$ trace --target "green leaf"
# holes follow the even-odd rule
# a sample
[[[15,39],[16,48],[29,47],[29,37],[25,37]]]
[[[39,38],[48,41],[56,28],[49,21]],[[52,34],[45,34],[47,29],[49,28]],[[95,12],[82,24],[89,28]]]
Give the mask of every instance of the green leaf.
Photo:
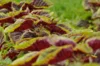
[[[0,66],[7,66],[12,62],[10,58],[8,58],[8,57],[4,59],[2,57],[0,52]]]
[[[78,44],[75,48],[75,50],[79,50],[85,53],[89,53],[89,54],[93,52],[92,48],[88,46],[90,45],[86,44]]]

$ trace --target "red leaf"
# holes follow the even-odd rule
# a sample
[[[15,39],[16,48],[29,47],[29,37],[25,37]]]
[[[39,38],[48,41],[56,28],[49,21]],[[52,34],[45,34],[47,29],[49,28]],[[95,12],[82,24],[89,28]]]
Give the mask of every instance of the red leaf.
[[[32,63],[36,62],[36,61],[38,57],[37,55],[36,57],[35,57],[28,62],[20,66],[32,66]]]
[[[3,25],[5,23],[14,23],[14,21],[13,17],[6,17],[8,18],[4,18],[0,19],[0,23]]]
[[[65,48],[60,51],[56,56],[56,57],[48,62],[48,64],[56,64],[57,63],[65,60],[72,57],[72,55],[73,51],[71,47],[67,48]]]
[[[6,57],[5,55],[4,58],[8,57],[13,60],[16,58],[19,53],[20,52],[10,49],[12,50],[9,50],[7,54],[6,53]]]
[[[19,19],[17,18],[22,18],[20,17],[30,14],[27,12],[20,12],[19,14],[14,16],[14,18]]]
[[[43,0],[34,0],[32,4],[33,6],[38,8],[49,7],[49,4]]]
[[[0,44],[0,51],[2,48],[2,44]]]
[[[32,52],[28,53],[22,57],[18,59],[13,62],[11,62],[13,63],[9,65],[11,66],[32,66],[32,63],[36,62],[37,58],[38,58],[39,54],[38,52]]]
[[[58,43],[57,41],[55,45],[58,46],[70,45],[75,46],[76,45],[75,42],[71,41],[73,40],[66,39],[64,40],[59,40]]]
[[[59,27],[55,25],[49,25],[45,27],[52,33],[57,33],[62,34],[66,34],[66,31],[63,30]]]
[[[44,39],[40,40],[35,40],[37,41],[30,46],[22,50],[27,51],[39,51],[43,49],[47,48],[51,46],[49,42],[48,43],[47,39]]]
[[[28,7],[30,11],[34,11],[32,10],[36,8],[33,7],[33,5],[25,3],[23,7],[22,6],[22,10],[26,10]]]
[[[87,42],[91,48],[95,51],[99,49],[100,49],[100,38],[91,38],[87,40]]]
[[[16,31],[21,31],[32,28],[33,24],[33,20],[30,19],[26,19],[20,27],[15,30]]]
[[[12,11],[11,5],[13,4],[10,2],[5,4],[1,6],[0,5],[0,9],[5,8],[9,10],[10,11]]]

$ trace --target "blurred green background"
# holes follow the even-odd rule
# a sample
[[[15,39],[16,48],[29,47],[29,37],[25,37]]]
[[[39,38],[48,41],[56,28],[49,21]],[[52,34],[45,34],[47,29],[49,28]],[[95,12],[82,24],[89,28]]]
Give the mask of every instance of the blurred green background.
[[[82,5],[82,1],[84,0],[50,0],[53,2],[53,6],[51,7],[50,8],[51,12],[54,12],[56,17],[60,18],[59,19],[59,20],[66,21],[66,19],[72,20],[76,20],[85,19],[90,15],[91,15],[91,12],[89,12],[85,11]]]

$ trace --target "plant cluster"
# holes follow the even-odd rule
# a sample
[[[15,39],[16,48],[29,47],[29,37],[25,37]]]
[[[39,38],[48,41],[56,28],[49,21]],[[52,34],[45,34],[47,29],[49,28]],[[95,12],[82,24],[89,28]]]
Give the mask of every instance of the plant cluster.
[[[70,28],[67,26],[63,24],[57,24],[57,20],[53,19],[47,10],[44,10],[47,8],[52,4],[46,0],[20,0],[22,1],[14,0],[1,0],[0,3],[0,66],[79,66],[91,66],[92,63],[95,66],[99,66],[100,60],[100,32],[95,32],[94,30],[90,29],[83,29],[78,30]],[[6,63],[7,62],[9,63]]]
[[[92,12],[91,20],[94,26],[95,26],[94,29],[94,30],[99,31],[100,31],[100,22],[99,24],[100,18],[100,0],[84,0],[84,5],[85,9]]]

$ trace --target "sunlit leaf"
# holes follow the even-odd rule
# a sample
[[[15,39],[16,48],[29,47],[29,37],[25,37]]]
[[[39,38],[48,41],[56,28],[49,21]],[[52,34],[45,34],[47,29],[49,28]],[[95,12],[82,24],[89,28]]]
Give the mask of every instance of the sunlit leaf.
[[[35,62],[39,54],[38,52],[31,52],[27,54],[20,58],[19,58],[11,63],[9,66],[20,66],[20,65],[24,66],[28,65],[31,66],[33,62],[34,63]]]
[[[13,24],[9,26],[6,28],[5,28],[4,32],[7,33],[13,32],[16,28],[20,27],[20,25],[24,22],[22,21],[24,20],[20,19],[18,20]]]

